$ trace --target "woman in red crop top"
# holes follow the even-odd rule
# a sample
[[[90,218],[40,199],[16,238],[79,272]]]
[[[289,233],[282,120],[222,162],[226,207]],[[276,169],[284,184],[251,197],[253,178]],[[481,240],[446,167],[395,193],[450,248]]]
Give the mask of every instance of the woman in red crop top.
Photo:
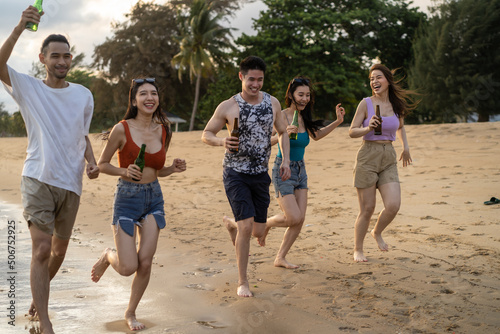
[[[150,280],[152,260],[156,250],[160,230],[166,226],[163,196],[157,177],[163,177],[186,170],[186,162],[175,158],[171,166],[164,166],[166,154],[172,134],[169,122],[161,108],[158,88],[154,78],[133,79],[129,94],[129,105],[123,120],[114,126],[99,160],[98,165],[103,173],[119,177],[115,196],[112,227],[114,235],[116,251],[107,247],[92,269],[91,277],[94,282],[98,282],[110,264],[120,275],[129,276],[135,273],[128,307],[125,313],[125,320],[131,330],[145,329],[145,325],[137,321],[135,311]],[[145,166],[142,172],[134,162],[142,144],[146,144]],[[117,150],[119,167],[111,165],[111,159]],[[135,247],[137,234],[139,238],[139,246]]]
[[[400,158],[403,162],[403,168],[412,163],[404,125],[404,117],[417,105],[410,100],[409,95],[415,92],[403,90],[393,78],[393,72],[383,65],[377,64],[371,67],[369,77],[373,95],[368,98],[362,100],[359,104],[349,130],[350,137],[355,138],[363,137],[364,141],[358,152],[354,173],[354,185],[357,190],[360,210],[355,223],[355,232],[354,261],[366,263],[367,259],[363,252],[363,244],[376,204],[376,189],[378,188],[384,204],[384,208],[380,213],[371,234],[376,241],[380,250],[387,251],[389,247],[382,238],[382,233],[395,217],[400,208],[401,198],[401,192],[397,169],[396,153],[392,145],[397,133],[401,141],[403,148]],[[382,123],[382,135],[374,135],[374,129]],[[376,105],[380,105],[381,118],[377,117],[374,110]]]

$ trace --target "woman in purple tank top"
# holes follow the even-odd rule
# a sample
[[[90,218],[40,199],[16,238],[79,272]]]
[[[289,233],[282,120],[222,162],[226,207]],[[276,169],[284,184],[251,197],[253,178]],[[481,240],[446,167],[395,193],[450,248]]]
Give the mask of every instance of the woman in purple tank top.
[[[360,210],[355,223],[355,230],[354,261],[366,263],[367,259],[363,252],[363,244],[376,204],[376,188],[380,191],[384,206],[371,233],[381,251],[387,251],[389,247],[382,238],[382,233],[395,217],[400,208],[401,198],[401,192],[397,168],[397,160],[396,153],[392,145],[397,135],[400,139],[403,149],[399,159],[405,167],[412,163],[404,125],[404,117],[418,105],[410,99],[409,95],[415,93],[401,88],[398,81],[394,81],[393,72],[383,65],[375,64],[370,68],[369,77],[373,95],[362,100],[359,104],[349,130],[349,134],[351,138],[363,137],[363,143],[358,152],[354,172],[354,185],[357,190]],[[374,129],[381,124],[382,128],[381,134],[375,134]],[[375,116],[376,105],[380,108],[380,117]]]

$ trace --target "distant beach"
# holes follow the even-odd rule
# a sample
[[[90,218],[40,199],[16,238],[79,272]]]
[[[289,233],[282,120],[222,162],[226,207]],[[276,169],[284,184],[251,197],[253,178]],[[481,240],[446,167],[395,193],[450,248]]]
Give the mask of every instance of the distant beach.
[[[361,140],[348,138],[348,127],[340,127],[323,140],[310,143],[305,158],[309,179],[309,206],[303,231],[289,253],[290,261],[299,265],[300,269],[290,270],[273,267],[273,261],[285,229],[272,229],[263,248],[253,239],[250,250],[249,279],[256,298],[240,298],[236,296],[237,270],[234,249],[222,221],[222,216],[231,214],[222,183],[222,148],[203,145],[200,131],[174,133],[166,163],[177,157],[187,159],[188,171],[159,180],[164,193],[167,226],[161,233],[150,285],[137,311],[138,319],[149,327],[140,333],[253,333],[257,334],[278,333],[500,333],[500,205],[483,205],[493,196],[500,198],[500,122],[406,126],[413,164],[405,168],[399,165],[403,202],[400,212],[385,234],[390,252],[380,252],[374,240],[368,235],[364,246],[369,263],[353,263],[353,226],[358,210],[356,191],[352,184],[352,168]],[[110,226],[116,177],[102,175],[96,180],[84,179],[84,191],[78,218],[65,262],[51,285],[50,313],[56,333],[129,333],[122,317],[128,301],[131,277],[122,277],[109,269],[97,285],[90,280],[90,269],[105,247],[113,247],[113,238]],[[24,316],[31,302],[29,283],[30,238],[26,223],[20,214],[21,197],[19,187],[27,142],[27,138],[0,138],[0,260],[2,273],[0,288],[0,333],[34,333],[30,322]],[[19,262],[16,277],[16,327],[9,326],[6,314],[9,301],[6,280],[8,254],[6,248],[9,220],[16,220],[16,258]],[[97,159],[104,146],[96,135],[91,135]],[[271,187],[272,199],[268,215],[280,212]],[[395,146],[398,157],[401,152],[400,142],[396,141]],[[382,206],[378,202],[373,222]],[[273,146],[272,165],[277,148]]]

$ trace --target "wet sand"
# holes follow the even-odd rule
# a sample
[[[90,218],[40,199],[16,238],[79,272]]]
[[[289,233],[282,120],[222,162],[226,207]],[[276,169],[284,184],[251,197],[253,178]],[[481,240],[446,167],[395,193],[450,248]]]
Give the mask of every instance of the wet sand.
[[[414,165],[406,168],[399,167],[403,203],[399,214],[384,234],[390,252],[380,252],[369,234],[364,245],[368,263],[352,262],[353,226],[358,210],[356,192],[352,185],[353,162],[361,141],[349,138],[345,126],[318,142],[311,141],[305,156],[309,178],[309,203],[305,226],[287,258],[301,268],[294,270],[273,267],[273,261],[285,229],[272,229],[263,248],[253,239],[250,252],[249,279],[255,298],[236,297],[237,270],[234,250],[221,218],[231,213],[222,185],[222,148],[205,146],[200,140],[201,132],[175,133],[167,159],[184,158],[188,164],[188,171],[160,180],[166,202],[167,226],[161,233],[150,284],[137,311],[138,319],[149,327],[143,333],[492,333],[500,332],[500,232],[500,205],[487,206],[482,203],[493,196],[500,198],[500,122],[481,124],[451,124],[406,126]],[[132,277],[122,277],[109,269],[98,284],[90,282],[90,269],[105,247],[113,247],[111,230],[109,226],[116,178],[102,174],[97,180],[85,180],[81,207],[67,258],[52,285],[50,311],[57,333],[128,333],[123,318]],[[26,138],[0,138],[0,200],[20,204],[19,184],[26,144]],[[19,309],[16,333],[29,333],[24,317],[30,302],[29,291],[18,298]],[[26,246],[21,256],[29,257],[29,233],[22,221]],[[23,274],[19,286],[29,290],[28,274]],[[94,150],[98,157],[104,145],[94,138]],[[280,212],[277,202],[272,200],[269,215]],[[382,206],[377,202],[373,223]],[[0,253],[0,263],[4,266],[6,256]],[[5,230],[0,228],[0,238],[5,239]],[[397,154],[401,152],[400,143],[395,143]],[[6,323],[5,317],[0,324],[1,333]],[[2,292],[1,307],[7,303]]]

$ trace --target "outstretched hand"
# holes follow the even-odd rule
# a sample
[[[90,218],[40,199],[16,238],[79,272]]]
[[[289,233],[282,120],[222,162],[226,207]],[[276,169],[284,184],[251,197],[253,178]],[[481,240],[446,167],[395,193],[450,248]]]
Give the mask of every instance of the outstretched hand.
[[[340,103],[336,105],[336,113],[337,119],[341,124],[344,120],[345,112],[345,110],[341,105],[341,103]]]
[[[172,165],[173,169],[173,172],[184,172],[186,169],[186,161],[183,159],[175,158]]]

